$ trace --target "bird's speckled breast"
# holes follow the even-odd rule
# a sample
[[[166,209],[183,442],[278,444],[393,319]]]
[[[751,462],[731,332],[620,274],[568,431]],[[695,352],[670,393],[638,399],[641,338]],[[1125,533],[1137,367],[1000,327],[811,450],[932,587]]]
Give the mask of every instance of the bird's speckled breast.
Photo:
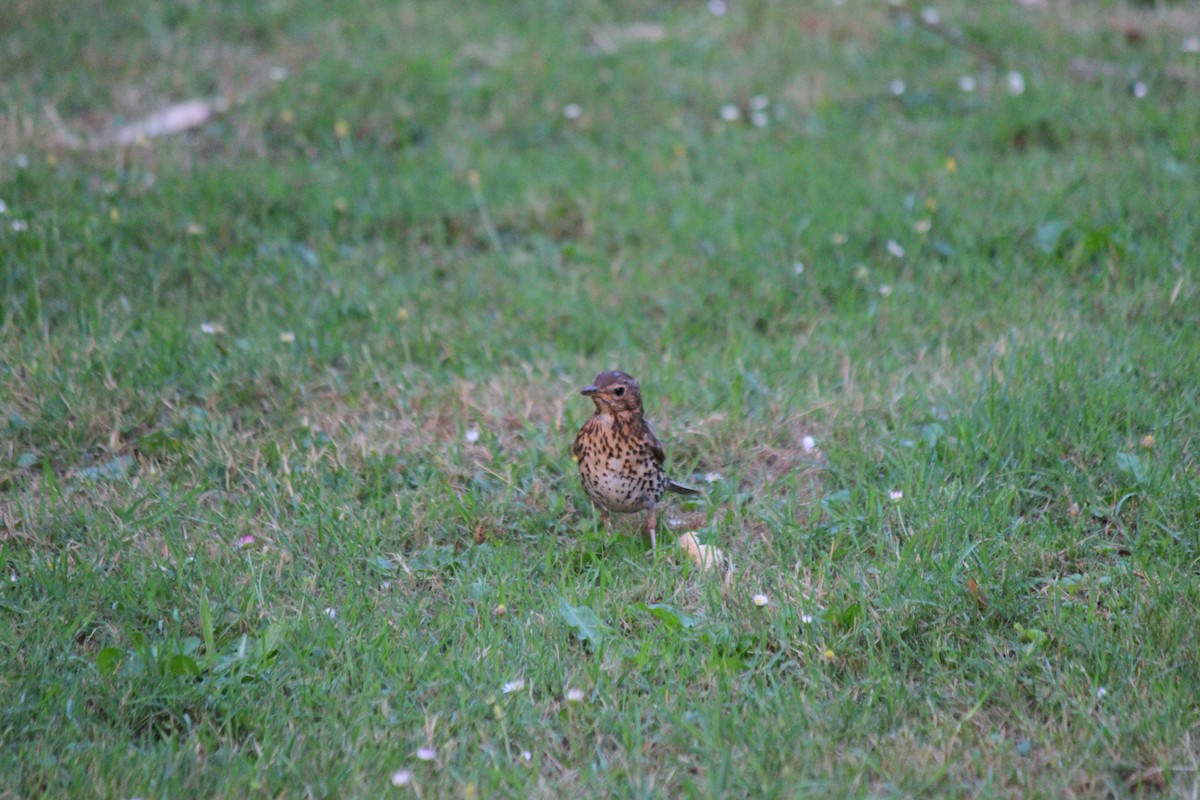
[[[662,498],[667,486],[665,471],[655,459],[651,449],[642,432],[614,416],[598,414],[590,418],[579,432],[576,443],[580,477],[586,492],[593,501],[612,511],[627,513],[651,508]]]

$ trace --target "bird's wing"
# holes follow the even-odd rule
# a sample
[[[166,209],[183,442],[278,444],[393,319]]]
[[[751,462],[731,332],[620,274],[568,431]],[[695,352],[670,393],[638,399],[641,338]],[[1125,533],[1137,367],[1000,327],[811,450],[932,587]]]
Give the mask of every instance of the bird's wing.
[[[573,460],[578,461],[582,458],[583,452],[583,440],[593,424],[593,418],[589,418],[581,428],[574,441],[571,448],[571,453]]]
[[[657,439],[649,425],[643,420],[645,442],[653,457],[657,464],[661,467],[665,462],[665,453],[660,442]]]

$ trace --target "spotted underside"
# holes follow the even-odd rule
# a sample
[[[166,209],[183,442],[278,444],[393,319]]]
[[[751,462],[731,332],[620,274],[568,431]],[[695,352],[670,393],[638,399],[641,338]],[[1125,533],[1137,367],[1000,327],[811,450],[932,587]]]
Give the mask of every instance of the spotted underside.
[[[592,501],[609,510],[626,513],[653,509],[667,491],[669,483],[664,467],[665,456],[661,446],[640,415],[606,414],[597,413],[586,422],[576,438],[572,452],[578,464],[582,485]]]

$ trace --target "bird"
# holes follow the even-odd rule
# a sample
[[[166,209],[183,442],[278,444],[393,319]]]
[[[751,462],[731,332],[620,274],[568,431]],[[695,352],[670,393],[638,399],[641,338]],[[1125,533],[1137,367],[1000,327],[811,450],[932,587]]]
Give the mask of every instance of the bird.
[[[657,505],[668,491],[685,495],[697,495],[699,491],[670,479],[664,467],[665,453],[645,419],[639,382],[624,372],[613,370],[599,373],[592,384],[582,388],[581,394],[590,398],[595,406],[595,412],[579,430],[571,450],[573,459],[577,462],[582,485],[587,495],[600,510],[602,522],[608,526],[610,511],[625,513],[646,512],[645,529],[650,534],[652,550],[656,547]]]

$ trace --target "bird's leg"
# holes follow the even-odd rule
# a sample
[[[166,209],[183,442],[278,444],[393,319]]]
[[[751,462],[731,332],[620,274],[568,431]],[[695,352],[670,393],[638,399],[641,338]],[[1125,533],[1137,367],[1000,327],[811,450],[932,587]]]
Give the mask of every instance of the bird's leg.
[[[653,552],[656,548],[656,524],[657,520],[655,506],[651,506],[647,511],[646,528],[651,538],[652,550]]]
[[[601,524],[606,531],[611,529],[611,522],[609,510],[602,506],[598,506],[601,520]]]

